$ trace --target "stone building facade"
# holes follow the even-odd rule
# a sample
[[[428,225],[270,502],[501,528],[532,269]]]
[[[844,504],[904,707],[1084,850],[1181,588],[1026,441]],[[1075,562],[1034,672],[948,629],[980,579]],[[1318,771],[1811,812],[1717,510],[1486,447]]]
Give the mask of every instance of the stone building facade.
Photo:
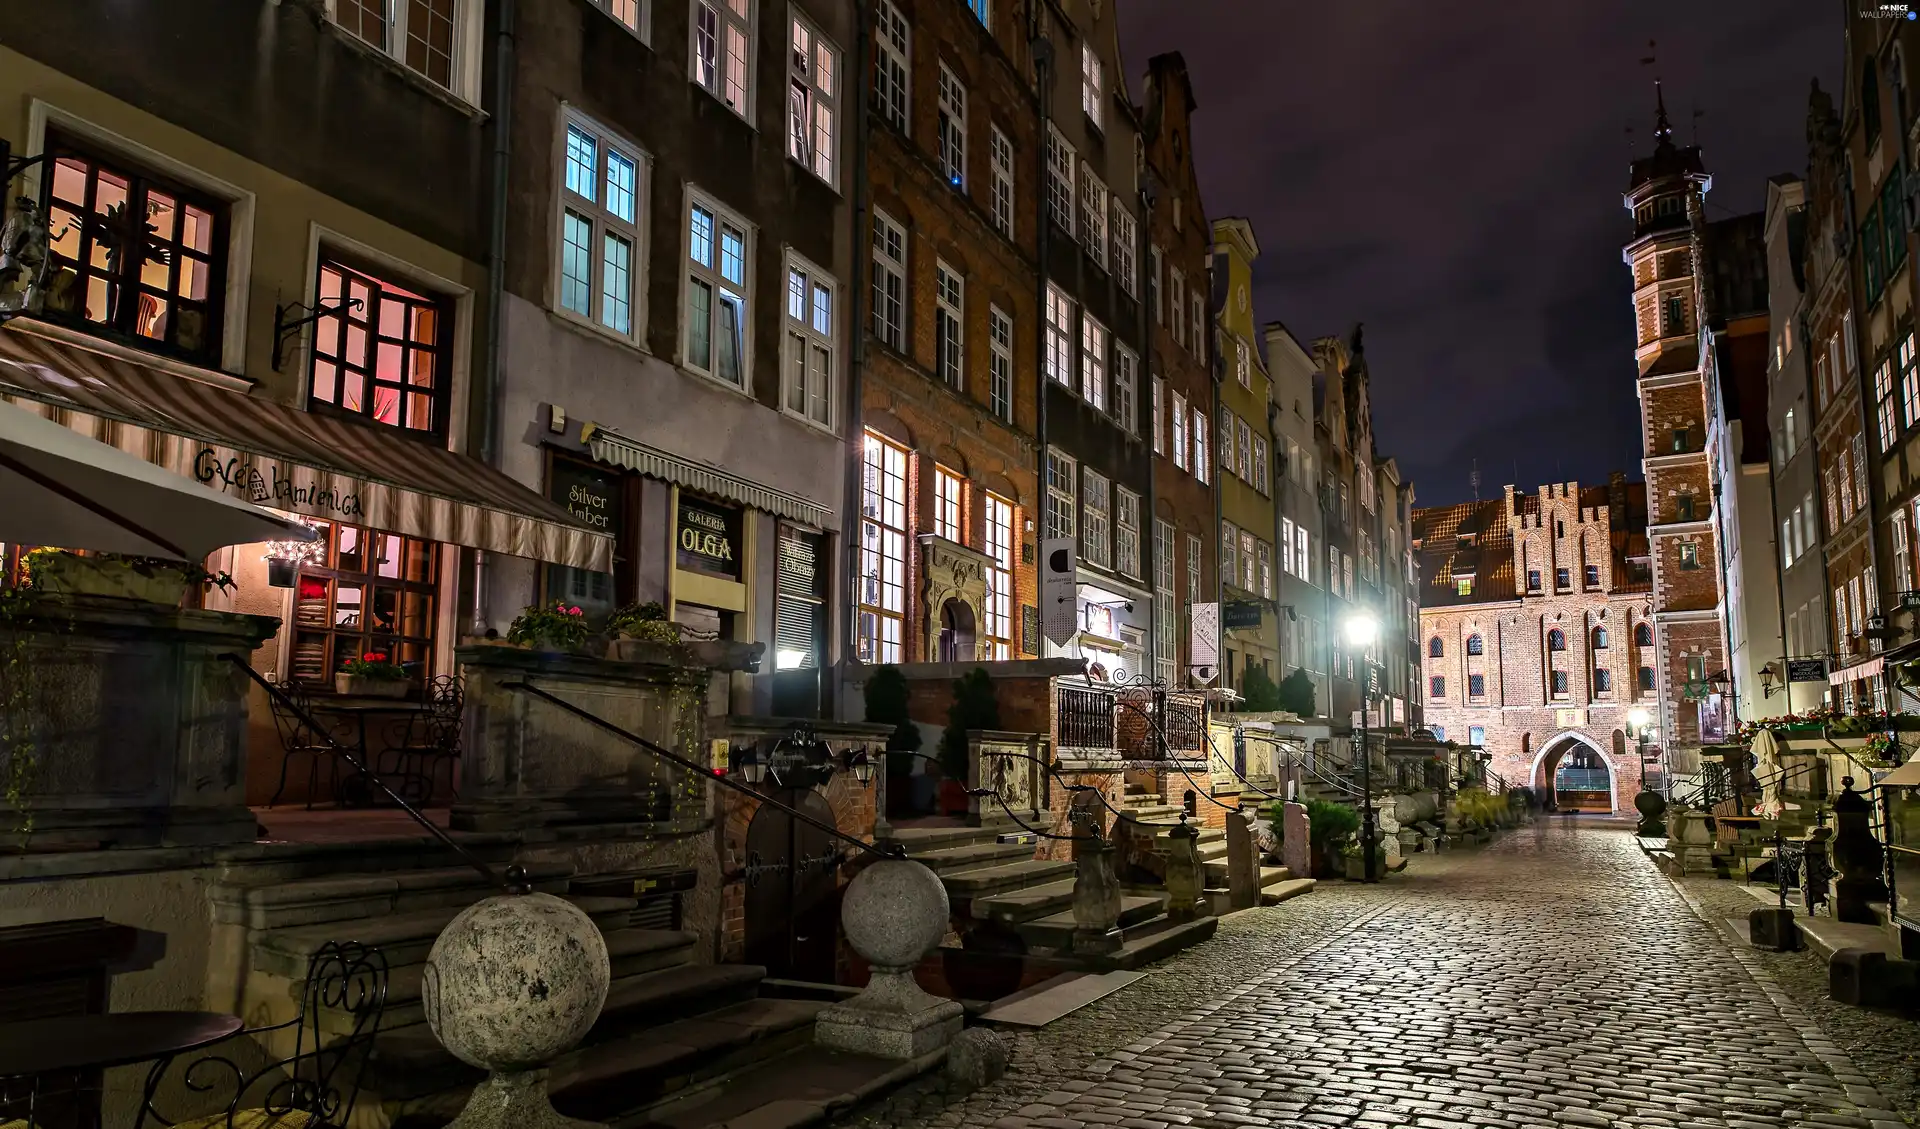
[[[1605,486],[1550,484],[1524,495],[1508,485],[1501,498],[1414,511],[1413,532],[1420,577],[1424,725],[1441,738],[1488,749],[1493,770],[1513,783],[1557,792],[1561,806],[1591,810],[1629,810],[1644,780],[1626,717],[1635,706],[1651,709],[1658,700],[1656,631],[1652,582],[1645,567],[1647,514],[1643,487],[1616,474]]]
[[[1261,251],[1250,221],[1232,216],[1215,221],[1214,285],[1220,296],[1213,334],[1219,354],[1217,404],[1220,589],[1223,622],[1221,685],[1244,693],[1253,671],[1274,684],[1284,677],[1279,649],[1279,611],[1274,600],[1279,572],[1275,547],[1280,528],[1280,512],[1273,495],[1273,477],[1270,464],[1272,384],[1258,345],[1251,299],[1253,266]]]
[[[1326,597],[1324,513],[1320,504],[1319,449],[1315,428],[1317,364],[1313,354],[1282,323],[1270,322],[1263,328],[1273,401],[1270,413],[1273,450],[1274,500],[1278,511],[1279,631],[1283,678],[1304,669],[1314,683],[1315,715],[1325,715],[1329,700],[1329,602]]]

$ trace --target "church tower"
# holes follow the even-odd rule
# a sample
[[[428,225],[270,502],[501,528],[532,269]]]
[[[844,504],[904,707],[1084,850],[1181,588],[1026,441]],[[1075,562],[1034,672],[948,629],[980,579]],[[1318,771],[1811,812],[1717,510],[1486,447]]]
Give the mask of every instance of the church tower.
[[[1704,344],[1714,315],[1706,261],[1704,198],[1712,185],[1697,146],[1677,147],[1658,82],[1653,153],[1634,161],[1624,202],[1634,225],[1622,256],[1633,277],[1637,371],[1648,516],[1647,569],[1639,577],[1649,592],[1654,629],[1652,666],[1657,680],[1659,744],[1666,752],[1670,769],[1691,763],[1685,751],[1699,747],[1703,710],[1712,726],[1712,694],[1729,691],[1716,513],[1715,462],[1709,454],[1716,414]]]

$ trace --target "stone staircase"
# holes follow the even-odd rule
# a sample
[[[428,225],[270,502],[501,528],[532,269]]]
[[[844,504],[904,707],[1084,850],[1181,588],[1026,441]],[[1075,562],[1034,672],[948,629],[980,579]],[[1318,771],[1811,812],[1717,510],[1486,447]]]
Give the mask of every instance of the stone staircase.
[[[566,898],[590,916],[607,943],[612,969],[612,984],[602,1014],[582,1044],[553,1065],[550,1086],[555,1107],[566,1116],[604,1122],[631,1121],[642,1114],[733,1086],[746,1071],[812,1045],[812,1021],[825,1001],[763,997],[764,968],[699,962],[695,933],[636,925],[637,899],[573,893],[582,882],[565,865],[531,864],[527,868],[534,889]],[[425,1023],[420,993],[425,961],[437,934],[461,909],[496,892],[471,868],[401,866],[360,872],[278,877],[267,873],[226,877],[210,891],[217,921],[246,946],[250,971],[244,987],[250,1019],[264,1011],[274,1022],[292,1016],[309,957],[329,941],[353,941],[378,947],[389,964],[388,999],[361,1094],[362,1114],[401,1129],[435,1129],[457,1115],[481,1075],[444,1051]],[[323,1030],[345,1034],[353,1028],[352,1015],[328,1010],[320,1019]],[[695,1114],[674,1124],[706,1124]]]
[[[1224,829],[1202,827],[1197,836],[1197,851],[1203,867],[1204,895],[1214,916],[1220,916],[1230,911],[1228,884],[1227,835]],[[1177,805],[1168,805],[1158,796],[1138,784],[1129,784],[1121,806],[1147,827],[1156,828],[1156,838],[1164,838],[1166,831],[1177,825],[1184,809]],[[1312,890],[1316,884],[1312,878],[1297,878],[1284,866],[1262,866],[1260,872],[1261,905],[1274,905]]]

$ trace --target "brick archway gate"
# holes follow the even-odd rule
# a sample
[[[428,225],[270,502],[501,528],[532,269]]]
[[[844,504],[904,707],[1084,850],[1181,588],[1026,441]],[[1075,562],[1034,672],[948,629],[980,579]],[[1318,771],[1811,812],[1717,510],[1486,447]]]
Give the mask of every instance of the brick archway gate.
[[[1554,735],[1542,743],[1530,766],[1527,782],[1533,787],[1551,792],[1556,791],[1556,772],[1562,759],[1577,748],[1591,753],[1606,770],[1606,805],[1604,809],[1592,803],[1576,805],[1576,810],[1616,812],[1623,809],[1622,780],[1619,766],[1611,752],[1592,736],[1578,730],[1566,730]]]

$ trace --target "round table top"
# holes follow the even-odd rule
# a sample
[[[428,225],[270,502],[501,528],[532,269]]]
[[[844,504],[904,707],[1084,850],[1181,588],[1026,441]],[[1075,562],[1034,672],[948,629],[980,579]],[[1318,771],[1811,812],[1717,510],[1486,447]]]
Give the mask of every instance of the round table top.
[[[219,1013],[182,1011],[147,1011],[49,1018],[0,1024],[0,1077],[30,1076],[116,1066],[165,1058],[212,1044],[239,1032],[243,1024],[238,1017]]]

